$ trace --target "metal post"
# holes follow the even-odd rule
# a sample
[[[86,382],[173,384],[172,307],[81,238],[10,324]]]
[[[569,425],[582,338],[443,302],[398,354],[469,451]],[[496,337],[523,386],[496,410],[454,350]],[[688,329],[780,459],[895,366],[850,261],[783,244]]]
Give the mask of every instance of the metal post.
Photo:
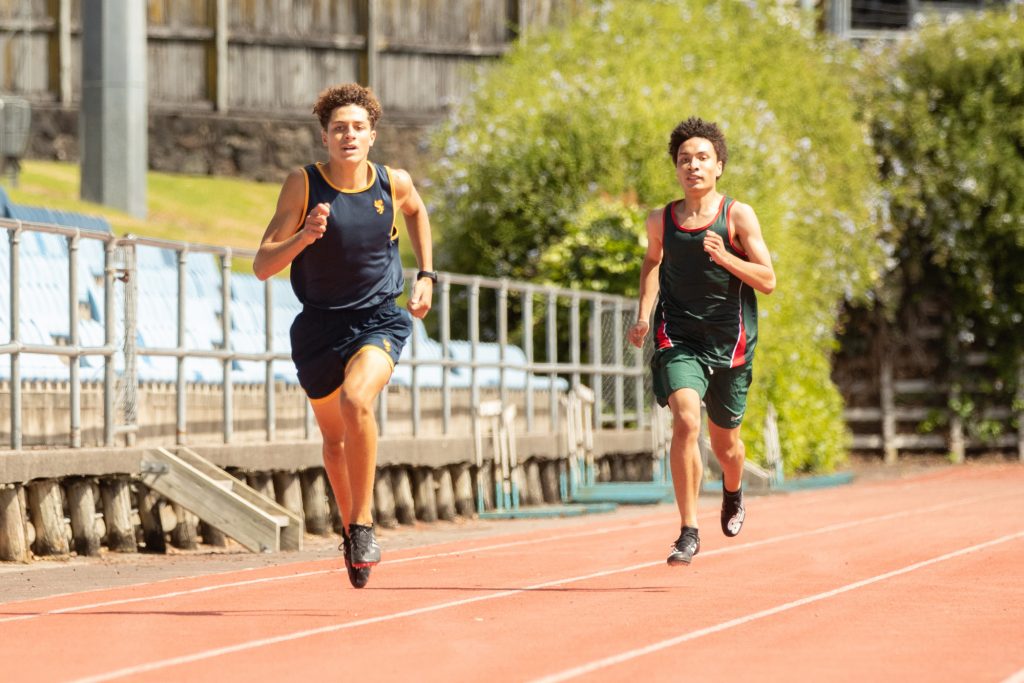
[[[80,343],[79,326],[78,295],[78,268],[79,234],[77,229],[75,233],[67,238],[68,243],[69,269],[69,345],[77,351]],[[69,372],[70,444],[71,448],[81,448],[81,395],[80,372],[80,354],[69,357]]]
[[[420,403],[419,380],[418,366],[419,356],[419,346],[416,321],[414,319],[411,343],[411,353],[413,361],[411,365],[410,378],[411,383],[410,392],[412,420],[412,436],[418,436],[420,429],[420,417],[421,407]]]
[[[831,0],[828,4],[828,8],[826,21],[829,30],[839,38],[844,38],[848,36],[851,26],[851,15],[850,0]]]
[[[22,230],[20,220],[17,226],[10,234],[10,319],[11,343],[17,345],[20,341],[20,242]],[[11,355],[10,365],[11,369],[11,449],[16,450],[22,449],[22,401],[20,359],[20,352],[16,349]]]
[[[614,388],[615,416],[615,428],[621,431],[624,427],[624,388],[625,378],[622,372],[624,368],[624,343],[622,326],[623,314],[623,300],[617,298],[614,309],[615,322],[613,329],[614,364],[618,372],[615,377]],[[644,412],[641,398],[636,405],[636,422],[638,428],[640,424],[641,416]],[[637,395],[642,397],[642,379],[637,388]],[[642,356],[639,349],[638,354]]]
[[[138,317],[138,287],[137,246],[133,238],[129,236],[124,243],[125,266],[121,275],[125,284],[124,337],[124,348],[125,364],[123,377],[124,389],[124,431],[127,446],[134,446],[137,437],[138,417],[138,357],[137,331]]]
[[[595,368],[591,376],[591,385],[594,392],[595,399],[593,411],[594,421],[594,429],[602,429],[603,403],[603,375],[598,369],[602,364],[603,345],[602,340],[602,313],[603,301],[599,298],[594,298],[591,303],[590,342],[588,346],[590,353],[590,363]]]
[[[451,334],[450,327],[451,304],[450,297],[451,284],[447,274],[440,275],[441,295],[440,326],[440,336],[442,360],[448,360]],[[442,365],[442,434],[448,434],[450,430],[451,414],[451,398],[450,375],[451,368],[446,365]]]
[[[147,80],[147,31],[146,2],[106,2],[102,0],[81,0],[82,37],[80,130],[83,134],[81,141],[81,198],[121,209],[139,218],[147,215],[148,123]]]
[[[308,399],[304,399],[304,438],[307,440],[311,440],[314,435],[316,426],[315,423],[315,417]]]
[[[571,375],[571,386],[575,388],[580,385],[580,377],[579,366],[581,362],[581,350],[580,345],[581,341],[580,318],[580,298],[578,292],[574,292],[571,298],[570,315],[570,359],[573,367]]]
[[[503,278],[498,292],[497,311],[499,354],[499,396],[503,410],[508,404],[508,395],[506,381],[506,372],[505,363],[507,358],[506,349],[508,342],[508,283],[507,279]]]
[[[557,296],[554,288],[549,288],[547,294],[546,335],[546,359],[552,368],[549,374],[549,432],[558,433],[558,400],[556,387],[557,377],[554,367],[557,363]]]
[[[962,391],[959,380],[963,373],[957,372],[956,377],[950,384],[948,401],[950,413],[949,438],[949,449],[952,462],[959,464],[963,464],[965,460],[965,441],[963,420],[959,411],[962,398]]]
[[[115,323],[115,299],[114,290],[115,268],[114,257],[115,243],[113,239],[105,241],[104,256],[104,332],[105,346],[113,348],[117,339]],[[105,356],[104,369],[104,445],[108,447],[114,446],[115,436],[115,423],[114,418],[116,391],[116,359],[114,354]]]
[[[269,443],[276,439],[276,384],[274,374],[274,361],[271,357],[266,360],[265,375],[265,402],[266,424],[266,438]],[[265,336],[265,349],[268,354],[272,354],[274,350],[273,282],[269,277],[265,282],[264,290]]]
[[[633,351],[634,365],[636,372],[634,376],[634,401],[637,427],[641,428],[645,426],[647,422],[647,414],[644,408],[645,401],[644,390],[644,352],[642,348]],[[621,349],[625,348],[623,343],[620,340],[615,347]],[[621,309],[619,319],[618,326],[622,325]],[[620,310],[623,303],[620,298]],[[622,334],[621,327],[618,334]]]
[[[898,455],[898,450],[896,442],[895,405],[895,399],[893,383],[893,372],[892,361],[887,353],[882,355],[880,371],[880,397],[882,417],[882,434],[885,463],[891,465],[896,463]]]
[[[228,248],[221,258],[222,266],[222,325],[223,347],[225,351],[231,351],[231,272],[232,252]],[[233,436],[233,399],[232,360],[226,357],[223,361],[223,435],[224,443],[230,443]]]
[[[177,350],[182,351],[186,348],[187,342],[186,332],[187,328],[186,302],[187,298],[187,263],[188,253],[187,249],[183,249],[178,252],[177,276],[178,280],[177,318]],[[176,443],[180,445],[187,444],[187,396],[185,365],[187,360],[181,354],[176,361]]]
[[[478,378],[478,372],[476,364],[478,360],[479,331],[479,309],[480,287],[479,277],[471,283],[469,294],[469,315],[471,358],[471,409],[474,415],[479,411],[480,397]]]
[[[525,401],[526,411],[526,429],[528,433],[532,433],[534,429],[534,401],[532,381],[534,375],[533,366],[534,360],[533,337],[533,289],[527,286],[523,291],[523,308],[522,312],[523,342],[526,359]]]

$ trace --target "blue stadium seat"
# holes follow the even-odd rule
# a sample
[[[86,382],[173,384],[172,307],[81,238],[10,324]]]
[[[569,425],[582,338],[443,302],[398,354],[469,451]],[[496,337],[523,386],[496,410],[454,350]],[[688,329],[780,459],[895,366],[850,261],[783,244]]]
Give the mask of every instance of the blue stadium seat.
[[[12,202],[4,190],[0,187],[0,211],[3,217],[24,221],[57,225],[99,232],[112,233],[111,227],[107,219],[101,216],[34,206],[17,204]]]
[[[477,362],[498,364],[501,360],[500,344],[480,341],[477,346]],[[497,367],[479,367],[477,371],[477,385],[481,387],[495,388],[500,386],[501,376],[501,369]],[[453,359],[467,363],[472,361],[472,346],[470,341],[450,341],[449,349]],[[527,371],[513,368],[505,368],[505,386],[510,389],[526,389]],[[526,354],[520,347],[510,344],[505,347],[505,362],[512,365],[526,366]],[[551,383],[549,377],[541,375],[532,375],[530,383],[532,389],[547,389]],[[558,390],[567,390],[568,382],[561,378],[556,378],[554,387]],[[465,373],[471,377],[471,370],[463,369]]]
[[[266,351],[265,283],[260,281],[254,275],[242,273],[232,273],[232,346],[236,351],[261,352]],[[301,308],[287,280],[278,278],[271,281],[273,304],[273,331],[272,344],[275,352],[288,352],[290,348],[290,325]],[[265,363],[256,361],[235,361],[236,381],[261,382],[265,380]],[[294,367],[291,361],[274,361],[274,378],[292,385],[298,383]]]
[[[414,318],[413,325],[413,335],[415,339],[415,356],[413,338],[408,339],[391,379],[391,383],[400,386],[412,386],[412,366],[407,360],[414,358],[418,360],[439,360],[443,358],[441,344],[429,337],[422,321]],[[424,388],[437,388],[443,386],[443,366],[434,364],[422,364],[417,366],[416,373],[418,386]],[[449,387],[468,387],[468,374],[453,368],[449,373]]]
[[[136,327],[138,345],[143,348],[163,347],[170,348],[177,346],[178,277],[177,272],[177,253],[171,250],[139,245],[136,249],[136,261],[139,274]],[[198,282],[196,277],[186,277],[186,300],[185,343],[188,348],[211,350],[222,345],[223,336],[219,317],[220,301],[217,287]],[[148,356],[138,367],[140,380],[175,381],[177,376],[177,360],[171,357]],[[223,378],[222,363],[216,359],[202,358],[188,358],[185,364],[186,380],[197,382],[220,383]],[[202,260],[203,254],[189,255],[189,263]]]

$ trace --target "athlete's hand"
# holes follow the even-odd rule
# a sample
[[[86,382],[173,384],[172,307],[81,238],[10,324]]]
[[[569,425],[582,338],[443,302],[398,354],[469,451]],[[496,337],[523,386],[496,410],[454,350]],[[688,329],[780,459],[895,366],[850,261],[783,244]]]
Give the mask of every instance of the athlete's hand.
[[[627,334],[629,340],[636,348],[642,348],[650,326],[648,322],[644,320],[638,320],[629,330]]]
[[[724,266],[724,262],[729,256],[724,244],[722,237],[717,233],[711,230],[707,230],[705,236],[703,244],[704,251],[708,254],[711,260],[716,264],[720,266]]]
[[[310,211],[305,220],[301,232],[301,239],[308,245],[322,238],[326,231],[327,218],[330,212],[330,205],[326,203],[319,203]]]
[[[411,295],[407,303],[407,310],[416,318],[423,319],[427,314],[431,308],[433,285],[433,281],[429,278],[425,277],[416,280],[413,284]]]

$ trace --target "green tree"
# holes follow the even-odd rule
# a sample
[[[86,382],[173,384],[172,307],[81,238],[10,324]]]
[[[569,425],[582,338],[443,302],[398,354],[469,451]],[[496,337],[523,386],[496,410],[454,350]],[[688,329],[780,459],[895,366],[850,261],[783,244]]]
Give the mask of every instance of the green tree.
[[[668,134],[679,120],[694,114],[719,123],[729,139],[729,162],[719,188],[756,208],[780,277],[777,293],[761,300],[761,341],[746,432],[752,455],[762,453],[760,433],[768,400],[776,406],[785,461],[790,471],[828,469],[844,456],[847,439],[840,396],[828,377],[837,308],[844,297],[860,296],[877,279],[881,258],[876,242],[880,211],[871,151],[852,94],[850,54],[816,36],[808,17],[771,2],[717,2],[713,0],[602,2],[566,28],[530,38],[485,74],[437,137],[438,167],[435,215],[443,238],[438,261],[447,269],[636,293],[644,238],[642,215],[680,194],[667,150]]]
[[[893,310],[908,307],[921,298],[941,301],[950,314],[950,353],[967,346],[984,349],[996,360],[992,366],[1012,385],[1024,347],[1019,331],[1024,320],[1024,102],[1024,22],[1016,7],[966,15],[949,22],[931,21],[894,47],[880,51],[867,61],[865,99],[892,217],[892,229],[884,235],[893,257],[893,268],[882,294]]]

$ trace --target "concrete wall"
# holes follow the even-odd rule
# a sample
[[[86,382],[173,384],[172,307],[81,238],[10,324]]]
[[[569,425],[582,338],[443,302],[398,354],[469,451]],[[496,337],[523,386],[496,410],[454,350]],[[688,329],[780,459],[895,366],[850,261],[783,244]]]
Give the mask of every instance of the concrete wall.
[[[312,116],[254,115],[225,115],[209,112],[157,111],[149,113],[149,154],[150,168],[157,171],[201,175],[236,176],[266,182],[281,182],[291,169],[326,158],[320,139],[319,125]],[[378,136],[373,155],[375,161],[408,170],[418,179],[428,172],[426,146],[431,127],[440,121],[440,117],[393,114],[386,113],[378,128]],[[33,103],[32,124],[28,158],[76,162],[80,160],[78,109]]]

